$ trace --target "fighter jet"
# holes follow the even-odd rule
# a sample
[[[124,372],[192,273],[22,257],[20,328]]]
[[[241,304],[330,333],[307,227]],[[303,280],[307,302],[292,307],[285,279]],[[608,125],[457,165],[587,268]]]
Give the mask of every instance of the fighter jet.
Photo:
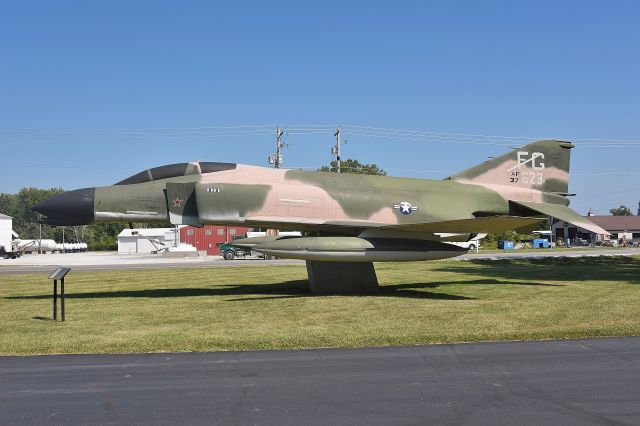
[[[200,227],[207,224],[226,225],[305,231],[305,236],[294,238],[248,240],[237,242],[267,255],[306,260],[311,286],[313,291],[370,290],[378,287],[372,262],[444,259],[464,254],[467,250],[446,242],[469,240],[482,233],[531,230],[551,217],[571,223],[598,234],[608,233],[569,208],[569,168],[572,143],[558,140],[540,140],[514,150],[441,180],[346,174],[268,168],[239,164],[208,162],[181,163],[144,170],[112,186],[78,189],[48,199],[32,208],[46,217],[43,222],[52,225],[77,225],[106,222],[163,222]]]

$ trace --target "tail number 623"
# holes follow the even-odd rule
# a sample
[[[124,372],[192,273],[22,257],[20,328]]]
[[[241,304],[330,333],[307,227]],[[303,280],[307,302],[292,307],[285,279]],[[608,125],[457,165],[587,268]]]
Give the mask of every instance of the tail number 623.
[[[537,184],[542,185],[543,183],[543,174],[540,172],[522,172],[522,180],[523,184]]]

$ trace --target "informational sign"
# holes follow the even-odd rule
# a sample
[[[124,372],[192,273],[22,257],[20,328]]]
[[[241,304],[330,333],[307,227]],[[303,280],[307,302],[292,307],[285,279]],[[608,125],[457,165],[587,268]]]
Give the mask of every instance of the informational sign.
[[[62,267],[61,268],[57,268],[49,277],[49,279],[59,280],[63,279],[66,275],[71,269]]]

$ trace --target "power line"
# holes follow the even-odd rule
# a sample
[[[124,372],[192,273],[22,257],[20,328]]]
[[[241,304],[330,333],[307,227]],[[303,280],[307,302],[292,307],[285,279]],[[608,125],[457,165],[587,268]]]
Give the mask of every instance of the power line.
[[[347,129],[387,133],[397,134],[398,133],[405,133],[421,135],[435,136],[458,137],[486,138],[497,139],[535,139],[535,138],[520,136],[493,136],[473,134],[439,132],[429,131],[411,130],[401,129],[385,128],[356,125],[345,125],[344,128]]]
[[[591,194],[587,193],[586,195],[582,195],[579,197],[583,198],[586,198],[599,196],[626,193],[638,191],[640,192],[640,187],[635,187],[637,188],[631,188],[619,191],[611,191],[600,193]]]
[[[398,134],[394,135],[387,134],[371,133],[348,131],[349,135],[368,137],[385,139],[402,140],[415,141],[433,143],[461,144],[474,145],[484,145],[503,146],[508,147],[512,145],[511,143],[483,141],[449,139],[418,137]]]
[[[103,133],[95,136],[122,136],[135,139],[144,139],[161,137],[170,138],[214,138],[264,136],[270,134],[273,125],[254,125],[179,127],[145,128],[87,129],[54,129],[28,128],[0,129],[0,133],[4,133],[6,137],[17,138],[59,138],[74,134]],[[531,140],[542,139],[528,136],[514,136],[455,133],[396,129],[356,125],[347,125],[342,127],[344,132],[356,136],[400,141],[405,140],[432,143],[509,146],[514,144],[521,145],[524,140]],[[629,139],[567,138],[572,141],[582,141],[579,146],[583,148],[631,148],[640,147],[640,140]],[[294,135],[328,134],[336,127],[326,124],[297,124],[285,126],[285,134]]]
[[[269,128],[273,128],[275,124],[265,124],[263,125],[245,125],[223,126],[210,126],[188,127],[158,127],[136,128],[88,128],[66,129],[54,129],[32,128],[0,128],[0,132],[9,131],[21,131],[30,132],[39,131],[52,132],[50,131],[67,133],[68,132],[92,132],[97,131],[101,132],[105,131],[107,132],[111,131],[118,132],[122,131],[126,132],[133,131],[173,131],[196,130],[227,129],[231,130],[234,129]]]
[[[557,139],[571,141],[594,141],[601,142],[605,141],[618,142],[625,142],[640,143],[640,139],[624,139],[602,138],[569,138],[547,137],[515,136],[490,135],[459,133],[439,132],[430,131],[410,130],[397,129],[374,127],[358,125],[344,125],[343,128],[348,129],[352,129],[367,130],[376,132],[391,133],[395,134],[400,133],[417,134],[444,137],[451,137],[472,138],[476,140],[481,139],[497,140],[502,139],[521,139],[530,140],[553,139]]]
[[[517,146],[524,146],[520,141],[515,141],[509,142],[505,140],[476,139],[470,138],[457,138],[441,136],[416,136],[408,134],[395,134],[355,131],[348,131],[348,134],[358,136],[397,140],[408,140],[432,143],[457,144],[480,145],[489,145],[510,147]],[[602,144],[604,143],[594,144],[580,143],[578,147],[585,148],[631,148],[640,147],[640,142],[635,143],[622,143]]]
[[[61,134],[95,132],[177,132],[200,132],[204,131],[229,132],[237,131],[244,132],[251,130],[262,129],[269,132],[276,124],[245,124],[241,125],[199,126],[193,127],[149,127],[115,128],[80,128],[74,129],[64,128],[60,129],[42,128],[0,128],[0,132],[13,132],[51,134]],[[522,136],[491,135],[467,133],[401,129],[350,124],[341,126],[343,130],[354,132],[397,135],[422,136],[445,139],[471,140],[482,141],[505,141],[519,139],[528,140],[551,139],[558,139],[558,137]],[[572,141],[597,142],[629,143],[640,144],[640,139],[592,138],[585,138],[569,137],[567,138],[559,138]],[[285,130],[318,130],[331,131],[336,127],[332,124],[293,124],[285,126]]]
[[[86,167],[81,166],[51,165],[37,165],[29,164],[25,165],[11,164],[0,164],[0,168],[23,168],[46,169],[63,169],[86,170],[130,170],[130,168],[116,167]]]
[[[624,172],[614,172],[592,173],[579,173],[570,172],[570,176],[594,177],[611,176],[636,176],[640,175],[640,173],[636,173],[630,172],[632,173]]]

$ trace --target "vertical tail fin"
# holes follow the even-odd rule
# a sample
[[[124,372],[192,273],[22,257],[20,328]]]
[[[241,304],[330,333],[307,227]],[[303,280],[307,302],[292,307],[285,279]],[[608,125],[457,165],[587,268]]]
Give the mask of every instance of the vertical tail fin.
[[[539,190],[545,192],[561,194],[567,194],[569,181],[570,150],[575,146],[569,142],[556,140],[541,140],[529,144],[521,148],[515,149],[499,157],[495,158],[451,176],[447,179],[463,182],[481,183],[513,186],[522,188]]]

